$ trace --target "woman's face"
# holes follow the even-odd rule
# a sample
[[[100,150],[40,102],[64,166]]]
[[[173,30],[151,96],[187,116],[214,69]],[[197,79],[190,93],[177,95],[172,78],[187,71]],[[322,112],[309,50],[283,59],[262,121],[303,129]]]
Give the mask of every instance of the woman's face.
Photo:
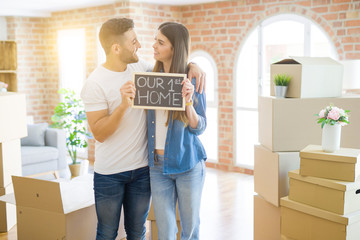
[[[166,36],[165,36],[159,31],[158,31],[155,38],[155,43],[153,44],[154,52],[154,59],[161,62],[166,63],[171,63],[173,55],[173,49],[172,45]]]

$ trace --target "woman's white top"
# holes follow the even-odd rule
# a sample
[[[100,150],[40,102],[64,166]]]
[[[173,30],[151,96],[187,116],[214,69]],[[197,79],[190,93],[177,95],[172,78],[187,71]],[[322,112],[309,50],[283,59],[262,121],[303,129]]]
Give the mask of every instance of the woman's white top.
[[[166,139],[167,129],[166,123],[168,115],[168,111],[166,110],[155,110],[155,119],[156,123],[155,128],[155,149],[165,150],[165,143]]]

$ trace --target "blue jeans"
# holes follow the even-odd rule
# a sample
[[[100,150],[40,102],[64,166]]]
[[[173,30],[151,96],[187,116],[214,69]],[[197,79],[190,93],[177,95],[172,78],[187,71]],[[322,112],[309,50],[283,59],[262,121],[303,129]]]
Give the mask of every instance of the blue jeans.
[[[124,216],[125,228],[127,236],[127,240],[144,240],[146,231],[145,223],[149,209],[150,197],[150,190],[149,167],[145,167],[134,170],[118,173],[117,174],[105,175],[94,173],[94,181],[95,203],[96,211],[98,220],[96,240],[111,240],[116,238],[118,230],[122,205],[124,210]]]
[[[203,160],[198,163],[194,168],[186,172],[177,174],[165,175],[163,173],[164,156],[160,155],[156,155],[156,159],[153,167],[150,168],[150,177],[152,197],[152,201],[158,229],[158,240],[175,240],[177,231],[176,216],[176,203],[178,200],[181,226],[181,240],[199,240],[200,210],[201,197],[206,171],[205,164]]]

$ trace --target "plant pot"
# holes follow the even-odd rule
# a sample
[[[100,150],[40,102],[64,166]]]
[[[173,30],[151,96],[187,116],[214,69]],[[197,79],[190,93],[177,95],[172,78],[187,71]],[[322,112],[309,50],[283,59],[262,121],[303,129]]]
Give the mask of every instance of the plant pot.
[[[331,152],[329,153],[335,152],[340,149],[341,131],[341,125],[339,124],[329,125],[331,124],[325,124],[322,131],[322,149],[326,152]]]
[[[289,86],[275,86],[275,97],[280,98],[285,98],[286,96],[287,91],[288,87]]]
[[[70,164],[69,167],[70,169],[72,179],[74,177],[76,177],[80,175],[80,172],[81,164],[79,163],[75,164]]]

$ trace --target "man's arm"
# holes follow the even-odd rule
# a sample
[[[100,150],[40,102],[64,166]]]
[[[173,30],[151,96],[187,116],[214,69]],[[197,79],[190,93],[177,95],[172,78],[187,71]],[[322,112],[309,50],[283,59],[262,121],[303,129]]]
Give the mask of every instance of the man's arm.
[[[191,81],[195,76],[196,80],[196,92],[198,92],[201,94],[204,90],[205,92],[206,80],[206,73],[202,71],[202,70],[197,64],[190,62],[188,65],[189,68],[188,77],[190,80]]]
[[[112,114],[109,114],[107,109],[101,110],[99,111],[87,112],[87,117],[88,123],[95,139],[100,142],[103,142],[116,131],[126,111],[131,104],[131,98],[135,98],[135,87],[133,81],[129,81],[123,85],[120,89],[122,100],[121,104],[116,108]]]

